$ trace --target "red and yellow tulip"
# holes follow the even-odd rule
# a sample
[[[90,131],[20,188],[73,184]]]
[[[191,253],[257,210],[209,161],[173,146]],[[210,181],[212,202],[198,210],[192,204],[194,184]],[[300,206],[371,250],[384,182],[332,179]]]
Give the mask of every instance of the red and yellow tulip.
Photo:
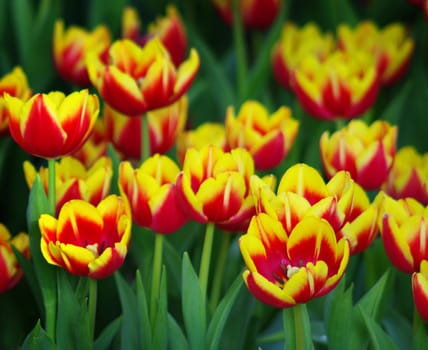
[[[108,55],[108,51],[111,44],[111,39],[109,30],[106,26],[102,25],[97,26],[94,30],[88,31],[84,28],[76,26],[71,26],[65,30],[63,20],[59,20],[55,22],[53,38],[53,59],[57,72],[64,80],[80,86],[89,86],[91,82],[89,78],[88,72],[86,67],[85,58],[88,52],[91,52],[99,58],[102,62],[107,63]]]
[[[412,290],[413,298],[415,305],[416,309],[421,316],[424,321],[428,323],[428,260],[422,260],[420,265],[420,269],[418,272],[414,272],[412,276]]]
[[[47,214],[42,214],[39,219],[39,227],[41,231],[41,252],[48,263],[63,268],[73,275],[88,276],[95,279],[108,277],[118,269],[123,263],[127,253],[131,234],[132,220],[129,208],[126,199],[114,195],[110,195],[101,201],[96,207],[85,201],[79,200],[71,200],[62,207],[57,219]]]
[[[97,160],[92,167],[86,169],[84,165],[77,159],[69,156],[63,158],[59,161],[55,163],[56,187],[56,213],[58,213],[64,204],[73,199],[79,199],[84,200],[94,205],[96,205],[109,194],[112,175],[112,163],[111,159],[107,157],[103,157]],[[25,161],[23,165],[25,178],[28,186],[31,189],[36,177],[37,173],[36,169],[29,161]],[[48,182],[49,172],[47,168],[41,167],[38,172],[44,187],[46,194],[48,194]]]
[[[28,259],[30,255],[29,240],[28,234],[22,232],[16,235],[12,238],[10,233],[4,224],[0,224],[0,293],[3,293],[11,289],[21,280],[23,273],[16,258],[15,254],[12,249],[12,245],[24,256]]]
[[[91,133],[99,112],[99,101],[96,95],[90,94],[86,89],[66,95],[58,90],[47,94],[38,93],[26,101],[6,94],[4,98],[9,115],[9,127],[11,135],[18,145],[28,153],[43,158],[52,159],[71,154],[81,148]]]
[[[283,2],[282,0],[253,0],[249,1],[239,0],[239,10],[241,14],[244,26],[247,28],[255,28],[262,29],[270,26],[273,22],[278,14]],[[212,0],[213,4],[225,22],[231,24],[233,20],[232,4],[233,0]]]
[[[386,181],[382,186],[382,190],[395,199],[410,197],[416,199],[424,205],[428,205],[428,153],[423,154],[419,154],[415,148],[411,146],[407,146],[398,150],[394,158],[391,170]]]
[[[15,67],[12,71],[4,75],[0,80],[0,135],[4,135],[9,133],[9,116],[4,97],[6,93],[11,96],[19,98],[24,101],[28,100],[32,93],[32,91],[30,88],[25,74],[21,67]]]
[[[263,170],[267,170],[273,168],[281,163],[287,155],[297,135],[299,122],[291,117],[291,112],[289,108],[285,107],[281,107],[271,115],[263,105],[255,101],[247,101],[242,105],[237,117],[232,106],[228,108],[226,114],[226,136],[229,148],[233,149],[238,147],[247,149],[253,157],[256,169]]]
[[[342,25],[338,27],[338,46],[343,50],[353,54],[361,51],[365,51],[373,57],[376,63],[379,74],[381,84],[386,85],[391,85],[402,77],[407,70],[414,50],[414,40],[407,35],[407,30],[402,24],[394,23],[388,25],[381,30],[372,21],[363,21],[353,29],[347,25]]]
[[[173,103],[185,94],[194,79],[199,68],[199,56],[193,48],[190,53],[190,57],[177,68],[173,64],[168,53],[158,38],[150,39],[142,48],[131,40],[125,39],[114,42],[109,51],[110,59],[110,64],[105,65],[94,55],[88,54],[87,63],[90,79],[106,103],[121,113],[128,115],[140,115],[148,111],[164,107]]]
[[[107,137],[118,151],[122,154],[125,159],[140,159],[141,155],[141,118],[148,118],[149,134],[150,154],[154,154],[158,153],[163,154],[167,152],[175,143],[178,136],[183,130],[187,119],[188,103],[187,97],[185,95],[176,102],[165,107],[148,112],[143,116],[126,116],[116,111],[107,105],[104,107],[103,114],[106,130]]]
[[[343,276],[349,261],[349,244],[345,238],[337,239],[333,230],[327,221],[316,217],[308,216],[303,219],[288,233],[279,221],[266,214],[262,213],[253,217],[247,232],[239,240],[240,249],[247,268],[242,275],[249,290],[259,300],[274,307],[284,308],[306,303],[312,299],[327,294],[336,286]]]
[[[392,165],[396,150],[397,127],[391,125],[387,122],[378,120],[369,125],[360,120],[352,120],[347,126],[331,135],[327,130],[321,135],[320,142],[320,152],[324,170],[328,177],[332,177],[337,172],[341,170],[349,171],[353,179],[365,189],[370,190],[379,189],[382,184],[386,179]]]
[[[379,87],[379,78],[376,66],[371,56],[362,51],[351,54],[341,51],[334,51],[326,59],[321,59],[315,55],[308,55],[302,58],[294,71],[292,87],[303,109],[309,114],[317,118],[327,120],[333,120],[337,118],[350,119],[359,116],[372,106],[376,99]]]
[[[331,33],[322,33],[319,27],[314,23],[309,23],[300,28],[290,21],[284,24],[279,41],[275,44],[272,55],[272,67],[274,76],[279,83],[285,88],[292,88],[293,77],[295,69],[306,56],[313,55],[319,58],[321,62],[326,59],[335,47],[335,42]]]
[[[134,169],[129,161],[121,162],[119,169],[119,186],[122,196],[126,196],[129,200],[134,222],[138,225],[144,227],[149,228],[157,233],[166,234],[172,233],[176,231],[188,221],[188,217],[180,208],[177,198],[177,193],[175,183],[176,178],[180,170],[176,164],[167,156],[157,154],[144,161],[138,169]]]

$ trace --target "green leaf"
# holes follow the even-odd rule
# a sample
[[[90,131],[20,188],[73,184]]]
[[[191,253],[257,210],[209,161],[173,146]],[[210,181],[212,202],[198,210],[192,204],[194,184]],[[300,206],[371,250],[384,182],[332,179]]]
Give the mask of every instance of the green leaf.
[[[194,350],[205,349],[206,319],[206,305],[200,287],[199,280],[193,267],[187,252],[183,254],[182,271],[182,307],[184,322],[191,349]]]
[[[210,346],[209,349],[214,350],[218,349],[222,335],[223,335],[223,330],[233,305],[240,290],[243,284],[243,280],[241,275],[239,274],[233,283],[215,311],[209,325],[207,337],[207,342]]]
[[[395,309],[389,308],[385,311],[385,316],[382,321],[382,325],[386,331],[394,341],[394,342],[400,349],[405,350],[409,349],[409,345],[412,341],[412,326],[408,319]]]
[[[17,0],[12,2],[11,3],[12,20],[14,27],[14,31],[16,34],[16,42],[18,49],[19,56],[21,60],[25,60],[25,57],[28,55],[28,51],[31,46],[31,36],[33,25],[33,18],[35,18],[35,12],[32,6],[31,1],[27,0]]]
[[[32,330],[27,336],[21,348],[23,350],[56,350],[57,348],[55,344],[51,338],[47,335],[46,331],[42,328],[40,324],[40,320],[38,320],[35,326]]]
[[[163,350],[167,348],[168,343],[167,330],[168,326],[167,311],[167,294],[166,271],[165,266],[163,266],[159,293],[159,298],[157,307],[155,320],[153,326],[153,348],[159,350]]]
[[[176,321],[172,315],[168,313],[168,328],[169,342],[170,344],[174,344],[173,349],[176,350],[186,350],[190,349],[189,343],[188,342],[183,332],[183,331]]]
[[[386,107],[382,113],[379,119],[387,121],[393,125],[398,125],[399,122],[408,101],[409,94],[412,85],[412,81],[407,81],[401,88],[398,94],[395,94],[394,97],[389,99],[390,103]]]
[[[48,213],[49,211],[49,202],[41,180],[39,175],[37,175],[31,189],[29,197],[29,201],[27,211],[27,218],[28,228],[30,232],[32,227],[32,226],[37,224],[39,218],[41,214]]]
[[[149,317],[147,301],[145,290],[142,281],[141,275],[139,270],[137,270],[136,275],[136,292],[137,300],[136,298],[137,310],[138,326],[140,338],[140,344],[142,345],[142,349],[149,349],[153,348],[152,343],[152,330]]]
[[[111,344],[114,338],[117,334],[120,329],[122,320],[122,319],[121,315],[119,317],[115,319],[106,326],[96,340],[95,339],[94,346],[94,350],[107,350],[111,349]]]
[[[110,193],[119,195],[120,191],[119,192],[118,181],[118,171],[120,163],[120,159],[118,154],[117,152],[111,143],[109,143],[107,147],[107,155],[112,161],[112,166],[113,172],[112,176],[111,183]]]

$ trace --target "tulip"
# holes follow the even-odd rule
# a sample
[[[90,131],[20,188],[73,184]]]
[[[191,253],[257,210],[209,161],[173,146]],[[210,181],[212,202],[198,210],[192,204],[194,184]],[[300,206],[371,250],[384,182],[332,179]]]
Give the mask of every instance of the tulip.
[[[394,158],[391,170],[386,181],[382,186],[382,190],[392,197],[396,199],[411,197],[419,201],[424,205],[428,205],[428,153],[420,155],[414,147],[408,146],[399,149]]]
[[[315,217],[304,217],[289,233],[284,229],[280,222],[266,214],[262,213],[253,217],[247,232],[239,240],[240,249],[247,268],[243,273],[243,277],[248,288],[253,295],[262,302],[274,307],[285,308],[300,304],[306,303],[312,299],[327,294],[336,286],[343,276],[349,261],[349,245],[345,238],[337,240],[332,227],[325,220]]]
[[[63,205],[67,202],[73,199],[79,199],[87,201],[93,205],[98,205],[99,202],[109,194],[112,175],[112,162],[110,158],[104,157],[97,160],[92,167],[86,169],[84,165],[78,159],[71,157],[65,157],[55,163],[56,187],[56,213],[59,213]],[[25,161],[23,165],[25,178],[30,190],[36,178],[37,173],[36,169],[29,161]],[[41,167],[38,173],[40,177],[47,195],[48,195],[48,182],[49,172],[47,168]]]
[[[315,55],[306,55],[299,63],[294,72],[292,86],[298,100],[305,111],[316,118],[327,120],[333,120],[337,118],[350,119],[359,116],[372,106],[375,101],[379,87],[379,78],[373,58],[365,52],[358,52],[351,54],[339,51],[334,51],[323,61]]]
[[[376,62],[381,84],[386,85],[391,85],[400,79],[406,72],[410,62],[414,49],[414,40],[407,36],[407,32],[404,26],[398,23],[392,23],[382,29],[378,29],[374,23],[370,21],[362,21],[353,31],[348,25],[342,25],[338,27],[338,44],[341,49],[352,54],[362,51],[364,51],[373,56]]]
[[[254,172],[254,164],[250,154],[246,150],[238,148],[226,153],[220,148],[212,145],[208,145],[199,150],[191,148],[186,152],[182,171],[178,174],[176,182],[178,197],[183,209],[192,219],[204,223],[214,223],[223,228],[245,222],[254,212],[254,203],[249,190],[249,178]]]
[[[360,120],[352,120],[347,126],[331,135],[327,130],[321,135],[320,142],[320,152],[324,170],[328,177],[331,177],[340,170],[346,170],[350,172],[353,179],[365,189],[370,190],[379,189],[382,184],[386,179],[390,170],[396,150],[397,128],[384,121],[377,120],[369,126]]]
[[[226,135],[224,124],[210,122],[206,122],[194,129],[183,132],[178,135],[176,143],[177,153],[177,157],[180,163],[183,164],[185,155],[187,150],[191,148],[194,148],[198,150],[202,149],[203,147],[211,144],[224,150],[227,150]]]
[[[97,26],[92,32],[77,26],[71,26],[65,30],[63,20],[57,20],[54,27],[53,46],[53,59],[57,72],[64,80],[80,86],[90,86],[90,81],[85,61],[85,57],[90,51],[99,58],[102,62],[107,63],[108,55],[108,51],[111,44],[110,32],[106,26],[102,25]]]
[[[239,0],[239,10],[241,14],[244,26],[247,28],[252,28],[263,29],[269,27],[273,22],[278,14],[283,2],[282,0],[261,0],[245,1]],[[231,24],[233,20],[232,4],[233,0],[213,0],[213,4],[222,18],[226,23]]]
[[[12,238],[9,231],[4,224],[0,224],[0,293],[3,293],[11,289],[21,280],[23,273],[22,269],[20,267],[12,248],[13,245],[24,257],[29,258],[30,254],[29,242],[29,238],[27,234],[22,232]]]
[[[412,275],[412,290],[413,298],[416,308],[416,309],[424,321],[428,323],[428,260],[422,260],[420,266],[419,272],[414,272]]]
[[[9,130],[9,118],[8,111],[6,105],[4,96],[6,93],[10,95],[21,99],[24,101],[28,100],[32,93],[31,89],[29,88],[26,76],[21,67],[15,67],[12,71],[3,76],[0,80],[0,135],[8,134]]]
[[[263,170],[268,170],[280,164],[287,155],[296,137],[299,125],[298,121],[292,119],[290,109],[286,107],[279,108],[276,112],[269,116],[268,112],[263,105],[255,101],[247,101],[242,106],[236,118],[233,107],[228,108],[226,114],[226,137],[228,141],[228,145],[231,149],[240,147],[248,150],[253,157],[256,169]]]
[[[144,161],[138,169],[134,169],[129,161],[120,162],[119,171],[119,186],[122,196],[126,196],[129,200],[134,222],[138,225],[144,227],[149,228],[157,233],[169,234],[175,232],[188,221],[188,218],[180,208],[177,198],[175,182],[177,176],[180,170],[176,164],[169,157],[162,155],[156,154]]]
[[[173,103],[185,94],[194,79],[199,68],[199,57],[196,51],[192,49],[190,53],[190,58],[184,62],[176,69],[171,60],[168,53],[161,43],[159,39],[155,38],[146,43],[143,49],[128,39],[119,40],[113,43],[109,51],[111,61],[110,65],[105,65],[94,55],[88,54],[87,65],[91,81],[107,104],[121,113],[128,115],[140,115],[148,111],[164,107]]]
[[[293,79],[294,71],[299,64],[306,56],[315,55],[321,62],[325,60],[333,50],[335,45],[333,37],[330,33],[323,34],[318,26],[312,22],[305,25],[300,29],[293,23],[287,21],[283,27],[281,37],[274,47],[272,54],[272,65],[274,77],[285,88],[290,89]]]
[[[73,275],[88,276],[95,279],[105,278],[114,273],[123,263],[127,253],[131,232],[132,220],[127,201],[115,195],[110,195],[101,201],[96,207],[85,201],[79,200],[72,200],[63,205],[57,219],[47,214],[42,214],[39,219],[39,227],[41,231],[41,252],[48,263],[63,268]]]
[[[9,127],[11,135],[19,146],[32,155],[49,159],[61,157],[72,153],[80,149],[89,136],[99,112],[99,101],[96,95],[89,94],[87,89],[65,96],[62,92],[57,91],[46,94],[36,94],[27,101],[5,94],[5,100],[9,115]]]
[[[400,270],[409,274],[418,271],[422,260],[428,260],[428,250],[426,249],[427,235],[426,229],[428,218],[428,211],[424,206],[414,199],[410,198],[396,200],[383,193],[380,202],[381,213],[379,226],[385,251],[392,264]]]
[[[163,154],[169,151],[175,143],[178,136],[183,130],[187,119],[188,101],[185,95],[176,102],[168,106],[148,112],[146,116],[141,116],[148,119],[150,146],[150,154],[154,154],[158,153]],[[140,117],[128,116],[121,114],[110,107],[106,105],[103,111],[107,137],[118,151],[127,159],[141,159],[141,121]]]

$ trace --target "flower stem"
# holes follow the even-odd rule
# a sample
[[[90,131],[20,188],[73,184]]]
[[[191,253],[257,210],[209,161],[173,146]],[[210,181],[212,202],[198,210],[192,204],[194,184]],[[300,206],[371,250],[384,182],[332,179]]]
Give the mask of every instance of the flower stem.
[[[88,303],[89,327],[91,339],[93,339],[94,338],[95,328],[96,310],[97,304],[97,280],[93,279],[94,278],[89,278],[89,288]]]
[[[424,344],[426,336],[425,325],[415,306],[413,313],[413,331],[412,350],[423,349],[425,344]]]
[[[242,18],[241,13],[239,6],[240,0],[233,0],[233,34],[235,50],[236,54],[237,74],[238,102],[241,103],[245,98],[246,80],[248,68],[247,58],[246,53],[246,48],[244,34],[244,30]]]
[[[56,164],[55,159],[48,159],[48,192],[49,210],[49,214],[55,217],[56,217]]]
[[[290,308],[284,309],[283,315],[285,338],[284,349],[290,350],[313,350],[313,345],[311,337],[311,333],[309,317],[307,310],[306,304],[297,304]]]
[[[159,297],[159,292],[161,276],[163,247],[163,240],[164,238],[162,234],[155,234],[155,240],[153,262],[152,280],[151,291],[150,309],[151,319],[151,323],[153,326],[156,316],[156,309],[157,301]]]
[[[140,164],[150,157],[150,142],[149,125],[148,114],[146,113],[145,115],[141,116],[141,155]]]
[[[224,269],[227,257],[228,250],[230,241],[230,234],[224,232],[222,239],[219,256],[218,257],[214,277],[212,290],[211,294],[210,305],[211,311],[215,310],[216,307],[220,298],[221,286],[223,278]]]
[[[201,260],[199,275],[199,280],[203,298],[206,300],[207,288],[209,272],[211,253],[214,234],[214,230],[215,226],[213,222],[209,222],[206,226],[206,230]]]

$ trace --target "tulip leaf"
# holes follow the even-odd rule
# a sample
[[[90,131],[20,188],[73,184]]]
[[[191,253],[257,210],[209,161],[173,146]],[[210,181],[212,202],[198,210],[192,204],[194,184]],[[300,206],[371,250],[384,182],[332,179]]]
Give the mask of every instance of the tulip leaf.
[[[207,344],[209,344],[209,349],[214,350],[218,349],[225,325],[233,305],[240,290],[243,284],[243,279],[240,273],[233,283],[215,311],[209,325],[207,337]]]
[[[162,270],[160,286],[159,291],[159,297],[157,306],[156,311],[156,315],[153,326],[153,348],[156,349],[162,350],[166,349],[168,344],[167,329],[168,325],[167,314],[167,293],[166,272],[165,265]]]
[[[137,298],[136,300],[138,324],[138,328],[140,336],[140,342],[142,345],[142,349],[152,349],[152,331],[149,317],[147,301],[146,295],[141,276],[139,269],[136,274],[136,293]]]
[[[27,221],[29,228],[30,232],[32,224],[37,226],[38,220],[41,214],[48,213],[49,211],[49,202],[41,180],[39,175],[37,175],[33,184],[30,192],[28,205],[27,212]]]
[[[112,167],[113,171],[111,181],[111,186],[110,193],[119,195],[120,192],[118,186],[118,172],[120,161],[119,156],[117,152],[111,143],[109,143],[107,147],[107,155],[112,161]]]
[[[94,343],[94,350],[107,350],[112,348],[111,344],[114,338],[117,334],[120,329],[122,320],[122,317],[119,316],[111,322],[105,327],[101,333],[97,338]]]
[[[185,336],[183,331],[174,318],[171,314],[168,314],[168,326],[169,342],[170,344],[174,344],[173,348],[176,350],[189,350],[190,348],[189,344]]]
[[[379,119],[387,121],[393,125],[399,125],[400,118],[403,114],[405,106],[408,101],[409,93],[411,90],[412,81],[407,81],[401,88],[398,94],[394,94],[394,98],[389,98],[388,101],[392,101],[386,106]]]
[[[382,325],[386,331],[394,341],[394,342],[399,348],[404,350],[408,349],[409,345],[412,340],[412,326],[408,319],[402,314],[395,309],[389,307],[385,312],[384,318],[382,320]]]
[[[195,272],[187,252],[185,252],[183,256],[182,267],[182,306],[184,322],[191,349],[194,350],[205,349],[206,317],[206,305],[201,290],[198,278]]]
[[[35,326],[32,330],[27,336],[22,345],[21,350],[56,350],[57,347],[51,338],[47,335],[46,331],[42,328],[40,324],[40,320],[38,320]]]
[[[164,262],[167,268],[168,274],[168,278],[169,288],[173,295],[178,296],[181,289],[181,269],[180,267],[181,263],[181,259],[179,254],[175,246],[174,247],[167,237],[165,237],[164,242],[164,249],[165,253],[164,255]]]

